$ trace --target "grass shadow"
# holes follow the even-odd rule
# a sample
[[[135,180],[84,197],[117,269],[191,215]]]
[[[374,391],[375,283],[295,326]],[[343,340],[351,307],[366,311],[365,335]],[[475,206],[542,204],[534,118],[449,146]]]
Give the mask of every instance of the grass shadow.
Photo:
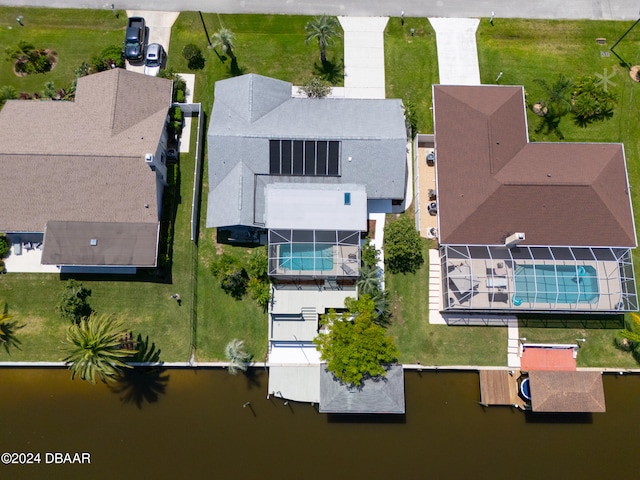
[[[525,317],[519,316],[518,321],[519,327],[540,328],[550,328],[565,329],[569,328],[584,329],[620,329],[624,328],[624,315],[620,314],[602,315],[574,314],[554,314],[552,318],[547,314],[530,314]]]

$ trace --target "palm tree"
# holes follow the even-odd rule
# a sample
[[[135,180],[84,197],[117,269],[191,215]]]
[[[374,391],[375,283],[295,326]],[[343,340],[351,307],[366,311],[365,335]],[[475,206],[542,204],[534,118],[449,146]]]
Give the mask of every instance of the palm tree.
[[[19,326],[16,321],[9,321],[12,317],[8,313],[6,304],[1,304],[2,307],[0,311],[0,343],[8,354],[10,354],[10,348],[20,348],[21,342],[16,336],[16,330],[23,328],[24,325]]]
[[[380,284],[379,271],[377,265],[370,265],[365,263],[360,270],[360,276],[357,282],[357,286],[359,295],[368,295],[373,296],[380,291]]]
[[[225,348],[225,355],[230,363],[228,367],[229,373],[233,375],[237,374],[238,370],[245,371],[247,370],[247,363],[251,357],[244,349],[244,342],[238,339],[234,339],[228,343]]]
[[[122,361],[137,351],[123,348],[122,341],[126,334],[122,322],[109,315],[97,315],[93,313],[88,317],[82,318],[78,324],[73,324],[69,329],[66,340],[69,345],[69,355],[63,360],[72,372],[72,380],[78,374],[82,380],[86,380],[94,384],[96,375],[105,383],[119,375],[122,368],[132,368]]]
[[[235,47],[234,42],[236,38],[234,33],[230,30],[224,27],[223,27],[211,36],[213,48],[220,46],[223,54],[228,54],[232,61],[232,62],[236,62],[236,58],[233,52],[233,48]]]
[[[327,63],[326,52],[326,48],[334,42],[335,38],[339,38],[341,35],[339,32],[339,22],[333,17],[323,15],[313,19],[306,24],[305,28],[307,35],[305,41],[307,44],[314,39],[317,39],[318,44],[320,51],[320,57],[323,64]]]

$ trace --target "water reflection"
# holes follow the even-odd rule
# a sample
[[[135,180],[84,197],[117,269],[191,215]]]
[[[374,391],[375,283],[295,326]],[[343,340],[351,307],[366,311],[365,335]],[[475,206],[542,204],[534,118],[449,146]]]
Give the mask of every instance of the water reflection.
[[[123,369],[119,377],[113,382],[107,384],[108,388],[114,393],[120,396],[121,402],[134,404],[141,409],[144,403],[154,403],[158,401],[160,395],[165,394],[170,375],[165,374],[166,369],[160,367],[136,366],[135,368]],[[149,343],[148,336],[143,340],[139,333],[136,341],[132,342],[131,349],[135,348],[137,352],[132,359],[132,362],[149,363],[159,363],[161,350],[156,350],[155,343]]]
[[[127,389],[115,396],[109,387],[71,380],[67,369],[0,369],[0,452],[91,452],[91,465],[0,465],[2,479],[133,478],[164,478],[321,479],[364,478],[441,479],[478,478],[498,479],[559,477],[602,478],[629,478],[634,467],[620,455],[620,447],[636,444],[635,425],[639,425],[640,376],[604,376],[607,414],[593,414],[588,421],[537,421],[517,409],[479,406],[479,376],[474,373],[406,373],[406,415],[387,419],[328,416],[317,412],[317,405],[289,402],[267,395],[267,372],[256,368],[250,377],[229,375],[226,370],[159,369],[134,382],[139,387],[134,395]],[[128,404],[120,400],[121,396],[132,399]],[[131,408],[139,400],[141,408]]]

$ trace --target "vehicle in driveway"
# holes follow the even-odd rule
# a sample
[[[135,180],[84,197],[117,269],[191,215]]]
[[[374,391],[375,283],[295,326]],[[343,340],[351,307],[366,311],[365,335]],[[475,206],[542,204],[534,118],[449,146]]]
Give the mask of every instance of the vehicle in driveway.
[[[156,77],[165,60],[166,55],[163,47],[160,44],[154,43],[148,46],[146,52],[145,59],[144,74]]]
[[[129,17],[126,30],[125,47],[125,58],[128,60],[142,60],[144,55],[144,48],[146,40],[146,26],[145,19],[141,17]]]

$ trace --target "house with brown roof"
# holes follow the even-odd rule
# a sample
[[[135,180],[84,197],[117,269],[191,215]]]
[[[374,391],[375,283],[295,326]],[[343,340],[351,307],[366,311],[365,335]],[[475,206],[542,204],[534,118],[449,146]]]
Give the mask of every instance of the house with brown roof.
[[[438,224],[442,275],[442,311],[456,313],[467,311],[485,312],[510,311],[622,312],[638,310],[631,251],[637,244],[623,145],[608,143],[538,143],[529,141],[523,88],[512,86],[437,86],[433,87],[434,134],[435,138]]]
[[[136,267],[154,267],[157,262],[158,233],[163,190],[166,183],[166,120],[172,97],[172,81],[115,69],[78,79],[75,102],[8,101],[0,113],[0,160],[3,172],[0,179],[0,231],[7,232],[15,244],[25,239],[42,249],[41,264],[61,266],[62,271],[94,271],[135,272]]]

